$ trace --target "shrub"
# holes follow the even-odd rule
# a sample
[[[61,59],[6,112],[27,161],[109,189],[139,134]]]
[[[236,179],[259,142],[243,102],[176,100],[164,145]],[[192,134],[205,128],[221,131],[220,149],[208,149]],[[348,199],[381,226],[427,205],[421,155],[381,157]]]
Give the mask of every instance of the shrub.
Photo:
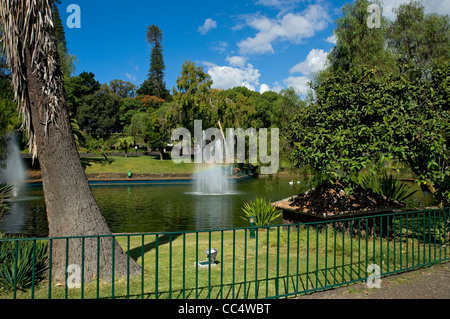
[[[10,240],[0,241],[0,290],[13,290],[15,285],[18,290],[25,290],[31,286],[34,283],[41,281],[45,276],[45,272],[47,269],[47,241],[32,241]],[[14,278],[14,274],[16,274],[16,281]]]
[[[256,198],[255,201],[245,203],[242,209],[246,216],[241,218],[248,220],[252,215],[254,218],[256,226],[266,226],[270,224],[274,220],[280,216],[281,214],[277,208],[270,205],[270,203],[265,200],[261,198]]]

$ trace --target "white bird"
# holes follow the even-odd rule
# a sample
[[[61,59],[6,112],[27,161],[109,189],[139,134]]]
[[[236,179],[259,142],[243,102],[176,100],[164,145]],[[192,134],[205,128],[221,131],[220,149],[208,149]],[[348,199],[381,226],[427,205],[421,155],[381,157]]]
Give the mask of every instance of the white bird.
[[[293,180],[292,180],[288,183],[291,185],[293,185]]]

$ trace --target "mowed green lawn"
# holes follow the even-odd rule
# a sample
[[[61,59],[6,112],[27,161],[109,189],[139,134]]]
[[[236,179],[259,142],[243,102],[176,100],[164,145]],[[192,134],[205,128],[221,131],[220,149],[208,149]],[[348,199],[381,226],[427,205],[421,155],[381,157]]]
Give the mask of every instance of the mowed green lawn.
[[[157,156],[140,156],[138,157],[109,157],[113,161],[108,164],[100,158],[85,158],[81,160],[89,165],[85,169],[87,174],[100,174],[102,173],[107,174],[122,173],[126,174],[130,169],[133,174],[158,174],[181,173],[186,174],[193,173],[195,169],[195,163],[182,163],[178,164],[169,159],[163,160],[161,161]]]

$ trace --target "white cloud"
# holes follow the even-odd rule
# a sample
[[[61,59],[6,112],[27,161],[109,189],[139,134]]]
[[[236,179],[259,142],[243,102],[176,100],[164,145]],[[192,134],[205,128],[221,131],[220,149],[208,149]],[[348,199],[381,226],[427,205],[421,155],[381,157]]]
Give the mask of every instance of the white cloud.
[[[333,34],[333,35],[327,38],[326,41],[326,42],[336,45],[337,43],[337,38],[335,34]]]
[[[309,90],[308,82],[312,82],[312,76],[316,73],[323,69],[326,65],[327,59],[327,53],[320,49],[312,49],[307,56],[305,60],[297,64],[289,70],[291,74],[297,73],[301,73],[301,76],[291,76],[284,80],[284,84],[288,87],[292,87],[298,91],[302,95],[306,95]]]
[[[198,31],[203,35],[204,35],[210,31],[212,29],[217,28],[217,22],[210,18],[206,19],[203,25],[198,28]]]
[[[304,76],[300,76],[296,77],[292,76],[284,80],[284,84],[289,88],[290,87],[294,88],[298,93],[302,95],[306,95],[309,89],[308,83],[312,80],[308,77]]]
[[[306,76],[310,76],[324,68],[326,64],[327,60],[327,53],[320,49],[312,49],[307,56],[305,61],[300,62],[290,69],[290,73],[301,73]]]
[[[278,41],[285,42],[287,41],[296,44],[300,43],[304,38],[308,38],[314,36],[315,32],[319,30],[323,30],[327,25],[330,20],[328,13],[321,5],[311,5],[300,14],[288,13],[281,18],[273,19],[264,16],[256,15],[250,15],[245,17],[246,25],[258,31],[254,37],[250,37],[238,43],[240,53],[244,55],[249,54],[256,54],[275,53],[272,44]]]
[[[259,91],[261,94],[268,91],[271,91],[270,87],[266,84],[261,84],[259,90]]]
[[[233,56],[231,57],[227,57],[226,60],[230,65],[230,66],[235,67],[243,68],[245,65],[247,60],[248,59],[240,56]]]
[[[240,86],[244,86],[254,91],[255,91],[255,87],[259,87],[259,79],[261,75],[258,69],[255,69],[252,64],[248,63],[246,65],[246,59],[236,56],[234,57],[228,57],[227,60],[230,66],[221,66],[208,62],[203,63],[207,68],[207,72],[211,77],[213,81],[212,87],[215,88],[227,89]]]

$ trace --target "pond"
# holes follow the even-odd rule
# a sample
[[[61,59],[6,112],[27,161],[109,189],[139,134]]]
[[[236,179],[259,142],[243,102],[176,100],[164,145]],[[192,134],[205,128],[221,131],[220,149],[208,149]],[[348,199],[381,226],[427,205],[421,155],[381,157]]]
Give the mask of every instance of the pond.
[[[151,184],[133,183],[125,185],[116,185],[112,183],[104,183],[100,185],[92,184],[93,193],[110,228],[113,233],[138,233],[184,231],[215,230],[248,226],[248,221],[241,219],[244,215],[242,211],[243,204],[258,197],[263,197],[271,201],[277,201],[304,192],[310,188],[309,179],[303,179],[290,184],[290,178],[268,176],[233,182],[233,191],[225,195],[201,195],[196,192],[192,183],[183,182],[177,183]],[[12,209],[6,213],[0,223],[1,230],[10,233],[46,234],[48,230],[43,193],[42,189],[38,187],[28,187],[20,196],[11,202]],[[430,193],[423,193],[420,189],[408,203],[417,206],[429,206],[435,203]]]

